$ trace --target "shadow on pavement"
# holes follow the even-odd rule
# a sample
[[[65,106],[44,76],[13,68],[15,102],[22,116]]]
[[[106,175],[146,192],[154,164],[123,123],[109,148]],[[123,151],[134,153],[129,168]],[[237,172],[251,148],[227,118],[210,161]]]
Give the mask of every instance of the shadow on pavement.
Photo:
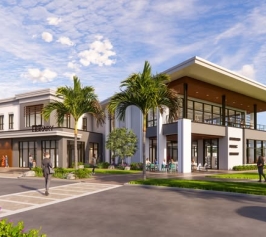
[[[249,206],[247,207],[243,207],[238,209],[236,212],[240,215],[244,217],[245,217],[262,221],[266,222],[266,207],[256,206]]]
[[[32,190],[33,191],[34,190],[39,193],[43,195],[46,195],[38,189],[36,188],[24,185],[20,185],[20,187],[24,188],[22,189]]]

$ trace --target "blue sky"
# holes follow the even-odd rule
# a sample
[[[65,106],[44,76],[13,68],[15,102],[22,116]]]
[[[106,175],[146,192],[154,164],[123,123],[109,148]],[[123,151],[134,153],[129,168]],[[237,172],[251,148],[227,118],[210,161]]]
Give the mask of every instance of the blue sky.
[[[1,92],[0,98],[11,97],[18,93],[45,88],[55,88],[59,86],[72,85],[71,77],[75,74],[81,79],[83,85],[93,86],[100,100],[104,100],[119,90],[120,82],[132,73],[141,71],[145,60],[150,61],[154,73],[163,71],[193,56],[198,56],[250,78],[266,84],[266,2],[250,0],[222,0],[218,1],[208,0],[114,0],[110,1],[98,0],[77,0],[73,1],[67,0],[54,1],[48,0],[1,0],[0,5],[0,29],[2,33],[0,40],[0,68],[2,76],[0,83]]]

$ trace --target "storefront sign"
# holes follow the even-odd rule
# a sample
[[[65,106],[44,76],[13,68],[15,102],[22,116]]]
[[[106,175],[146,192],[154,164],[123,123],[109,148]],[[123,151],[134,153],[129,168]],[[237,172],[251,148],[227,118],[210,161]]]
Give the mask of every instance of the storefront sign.
[[[37,125],[33,125],[32,128],[32,132],[39,132],[48,131],[52,131],[53,130],[53,126],[47,126]]]

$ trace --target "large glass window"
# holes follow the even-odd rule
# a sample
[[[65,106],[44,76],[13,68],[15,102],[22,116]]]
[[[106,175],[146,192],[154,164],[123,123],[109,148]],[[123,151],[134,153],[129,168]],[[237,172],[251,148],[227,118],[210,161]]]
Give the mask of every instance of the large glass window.
[[[204,104],[204,123],[211,123],[212,125],[212,106],[207,104]]]
[[[101,161],[101,157],[99,157],[99,144],[97,143],[89,143],[89,163],[93,162],[92,161],[92,158],[94,154],[97,159],[97,162],[100,162]]]
[[[82,122],[82,129],[85,131],[87,131],[87,117],[83,117]]]
[[[195,117],[195,121],[198,122],[202,122],[203,120],[203,104],[198,102],[194,102]]]
[[[157,119],[156,110],[150,110],[148,114],[147,121],[147,126],[150,127],[157,126]]]
[[[219,158],[218,156],[219,152],[218,139],[208,139],[204,140],[204,163],[203,165],[207,164],[207,167],[211,169],[219,169]]]
[[[14,114],[9,114],[9,129],[14,129]]]
[[[155,162],[155,158],[157,161],[157,140],[155,139],[149,139],[149,157],[145,157],[148,158],[149,158],[149,160],[153,163]]]
[[[36,158],[37,142],[33,141],[27,141],[23,142],[19,142],[19,167],[29,167],[29,159],[30,155],[36,162]],[[37,164],[37,166],[41,166],[41,164]]]
[[[25,127],[31,127],[33,125],[42,125],[42,117],[41,113],[43,108],[43,104],[39,104],[41,105],[27,106],[25,106],[24,109],[24,113]]]
[[[4,115],[0,115],[0,130],[4,130]]]
[[[254,154],[256,153],[254,153],[255,145],[254,140],[247,140],[247,152],[246,150],[247,156],[247,164],[251,164],[255,163],[255,158]]]
[[[50,155],[51,162],[54,168],[59,166],[58,161],[59,161],[58,154],[58,141],[54,140],[46,140],[41,142],[42,156],[43,158],[44,152],[48,152]]]

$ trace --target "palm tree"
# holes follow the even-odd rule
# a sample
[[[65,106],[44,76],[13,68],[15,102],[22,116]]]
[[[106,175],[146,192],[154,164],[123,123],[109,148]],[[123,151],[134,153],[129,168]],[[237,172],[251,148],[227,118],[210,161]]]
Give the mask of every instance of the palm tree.
[[[74,119],[74,139],[75,161],[75,170],[78,166],[77,147],[77,138],[78,130],[77,126],[79,118],[85,113],[92,114],[96,119],[98,125],[104,124],[104,113],[98,100],[97,96],[94,92],[94,88],[90,86],[82,87],[81,83],[77,76],[73,76],[74,88],[68,86],[62,87],[57,88],[56,95],[59,99],[58,101],[53,101],[48,104],[43,108],[42,113],[45,120],[48,120],[52,112],[55,111],[55,116],[57,120],[58,125],[63,125],[65,115],[71,115]]]
[[[134,105],[140,109],[142,113],[143,119],[142,125],[143,133],[142,131],[143,153],[143,179],[146,179],[145,147],[146,127],[146,122],[149,110],[154,110],[158,108],[161,115],[165,110],[166,106],[169,110],[169,120],[173,119],[177,119],[177,112],[179,108],[179,98],[177,92],[167,86],[166,82],[170,80],[169,76],[165,74],[161,74],[151,75],[151,67],[149,62],[145,61],[144,68],[142,73],[134,73],[125,80],[121,82],[120,88],[121,92],[115,94],[110,100],[108,107],[110,113],[113,114],[117,111],[117,116],[120,120],[124,120],[127,107]]]

